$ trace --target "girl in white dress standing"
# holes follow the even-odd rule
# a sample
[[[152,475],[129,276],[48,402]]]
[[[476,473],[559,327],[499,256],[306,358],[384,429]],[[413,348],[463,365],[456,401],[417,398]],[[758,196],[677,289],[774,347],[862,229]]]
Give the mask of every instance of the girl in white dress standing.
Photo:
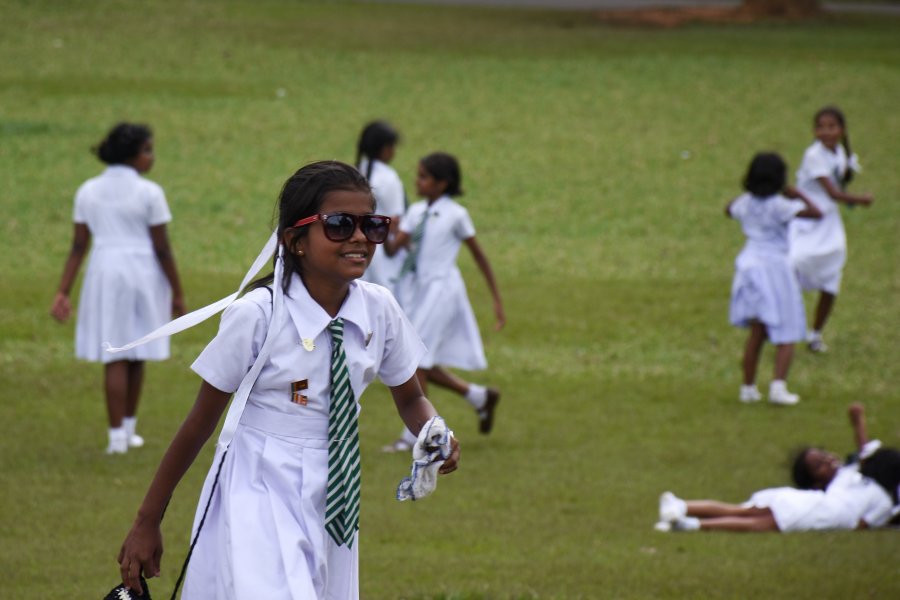
[[[51,310],[51,315],[61,322],[68,319],[72,311],[70,291],[93,238],[93,247],[81,291],[76,328],[76,357],[105,364],[105,390],[109,427],[107,454],[118,454],[143,445],[143,439],[135,433],[137,411],[144,375],[144,361],[169,358],[169,344],[166,338],[132,350],[123,356],[104,353],[101,344],[108,342],[119,345],[148,333],[184,311],[183,295],[166,228],[171,216],[162,187],[140,176],[152,168],[154,159],[152,131],[144,125],[121,123],[114,127],[96,149],[97,156],[109,166],[102,174],[87,181],[76,191],[74,212],[74,239]]]
[[[428,352],[419,365],[418,376],[420,384],[425,390],[428,382],[447,388],[465,397],[478,413],[480,433],[486,434],[491,431],[500,394],[498,390],[466,381],[448,370],[444,366],[468,370],[481,370],[487,367],[481,336],[467,295],[464,281],[456,263],[460,246],[465,243],[486,280],[493,297],[497,331],[505,325],[505,315],[498,287],[488,259],[476,239],[474,226],[467,210],[452,198],[462,195],[460,168],[456,158],[448,154],[439,152],[423,157],[418,166],[416,184],[418,194],[425,199],[410,206],[402,221],[396,238],[387,242],[386,249],[389,254],[399,248],[408,247],[408,253],[399,274],[395,290],[399,302],[424,342]],[[382,449],[386,451],[406,451],[416,439],[406,430],[396,442]]]
[[[220,600],[255,598],[353,600],[358,598],[359,459],[357,418],[360,410],[358,398],[376,376],[391,388],[396,407],[407,427],[416,432],[437,413],[422,392],[414,373],[425,348],[388,289],[360,280],[377,245],[388,236],[389,220],[373,213],[375,202],[366,179],[351,165],[328,161],[303,166],[286,182],[280,195],[276,253],[274,273],[223,312],[219,332],[191,367],[203,378],[195,404],[167,451],[120,552],[119,561],[124,585],[140,591],[140,575],[158,576],[162,546],[160,523],[166,503],[233,398],[201,497],[194,526],[194,541],[182,598]],[[439,472],[455,471],[459,453],[458,443],[450,436],[452,450]]]
[[[753,158],[744,181],[746,192],[728,204],[725,211],[726,215],[739,221],[747,238],[747,242],[736,259],[730,306],[730,321],[733,325],[750,328],[743,356],[743,382],[738,398],[743,402],[756,402],[762,398],[756,386],[756,375],[762,347],[766,339],[776,345],[774,376],[769,389],[769,401],[774,404],[791,405],[799,402],[799,396],[788,391],[786,381],[793,354],[794,343],[803,340],[805,335],[805,314],[801,290],[789,262],[787,236],[788,223],[796,217],[821,218],[821,211],[801,193],[786,187],[786,164],[777,154],[759,153]],[[785,195],[799,199],[790,201]]]
[[[374,121],[367,124],[361,132],[357,147],[356,166],[369,182],[376,200],[376,212],[391,218],[391,238],[395,235],[402,216],[406,209],[406,198],[402,182],[395,169],[390,166],[396,152],[396,147],[400,139],[399,133],[389,124],[383,121]],[[389,257],[381,246],[377,246],[371,262],[362,279],[391,289],[402,265],[406,252],[401,250]]]
[[[803,289],[820,291],[812,328],[807,339],[809,350],[822,353],[828,349],[822,339],[822,331],[833,308],[840,286],[843,267],[846,261],[847,250],[846,235],[838,204],[842,202],[850,206],[858,204],[868,207],[873,201],[872,194],[853,194],[844,190],[853,178],[854,171],[859,169],[856,157],[851,151],[844,114],[837,107],[824,107],[817,112],[814,119],[815,142],[805,151],[801,165],[797,173],[797,187],[810,198],[823,214],[823,218],[815,221],[802,220],[794,222],[790,228],[790,256]]]

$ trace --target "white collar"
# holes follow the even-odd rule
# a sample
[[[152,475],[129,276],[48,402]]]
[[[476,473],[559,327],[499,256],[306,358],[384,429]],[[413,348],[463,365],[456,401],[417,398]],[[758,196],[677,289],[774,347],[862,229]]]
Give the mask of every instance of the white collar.
[[[310,295],[301,278],[295,274],[289,287],[289,295],[284,296],[284,301],[301,340],[314,339],[325,329],[334,318],[341,318],[357,327],[364,336],[368,335],[370,331],[368,311],[362,297],[363,293],[359,284],[355,281],[350,283],[348,293],[336,317],[331,317]]]

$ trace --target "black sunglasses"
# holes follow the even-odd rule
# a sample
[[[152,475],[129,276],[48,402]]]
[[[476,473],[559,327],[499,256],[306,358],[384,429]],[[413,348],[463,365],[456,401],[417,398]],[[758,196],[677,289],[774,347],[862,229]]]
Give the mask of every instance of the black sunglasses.
[[[355,215],[347,213],[333,213],[331,214],[318,214],[298,220],[292,227],[299,227],[311,224],[316,221],[321,221],[325,235],[330,241],[339,242],[344,241],[352,237],[358,226],[369,242],[379,244],[384,242],[388,235],[391,218],[386,216],[372,214],[360,215]]]

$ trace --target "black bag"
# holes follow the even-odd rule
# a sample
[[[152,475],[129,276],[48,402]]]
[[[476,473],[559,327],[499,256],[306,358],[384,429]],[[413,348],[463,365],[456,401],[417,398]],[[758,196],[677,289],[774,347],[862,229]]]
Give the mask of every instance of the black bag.
[[[103,600],[151,600],[150,592],[145,578],[141,575],[140,580],[140,584],[143,590],[143,595],[137,595],[135,591],[127,589],[124,584],[120,584],[114,588],[105,596]]]

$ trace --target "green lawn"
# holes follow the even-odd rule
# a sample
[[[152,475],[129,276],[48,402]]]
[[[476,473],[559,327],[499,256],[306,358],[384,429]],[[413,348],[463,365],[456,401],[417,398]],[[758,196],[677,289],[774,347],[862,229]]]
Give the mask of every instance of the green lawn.
[[[71,238],[72,195],[79,184],[103,168],[88,151],[117,119],[145,120],[156,129],[157,165],[150,177],[165,187],[175,219],[169,229],[191,308],[230,293],[267,237],[279,185],[299,165],[317,158],[353,159],[357,130],[369,118],[388,117],[405,135],[395,163],[410,193],[417,157],[441,148],[461,158],[467,204],[505,295],[509,325],[501,334],[492,331],[489,295],[469,255],[460,259],[483,330],[491,368],[476,377],[504,391],[495,434],[479,437],[474,416],[462,401],[438,390],[432,397],[463,443],[462,467],[425,502],[400,505],[393,490],[409,466],[406,458],[377,451],[397,434],[398,422],[385,388],[375,384],[363,399],[364,496],[360,553],[362,598],[452,599],[537,598],[887,598],[900,596],[900,537],[896,531],[778,535],[663,535],[652,530],[659,492],[741,501],[758,488],[788,484],[786,457],[804,441],[849,452],[852,440],[843,409],[852,400],[866,401],[872,434],[900,446],[900,371],[897,366],[900,284],[900,169],[900,19],[885,17],[828,17],[809,23],[658,30],[599,26],[588,14],[281,1],[0,2],[0,246],[4,281],[0,295],[0,418],[6,425],[0,444],[0,595],[5,598],[102,597],[119,577],[115,555],[164,449],[193,400],[199,381],[187,368],[216,329],[216,319],[173,339],[173,359],[149,367],[140,423],[148,446],[123,457],[106,457],[100,366],[73,360],[74,325],[58,326],[47,314]],[[852,186],[878,198],[872,210],[844,211],[851,253],[842,295],[826,335],[833,352],[819,357],[799,350],[790,382],[804,401],[790,410],[736,401],[743,332],[727,325],[727,308],[733,258],[742,244],[741,229],[721,216],[755,150],[778,149],[794,170],[811,138],[811,115],[826,102],[842,106],[865,171]],[[190,524],[211,453],[210,447],[179,488],[163,525],[167,551],[154,594],[168,598],[186,549]],[[773,355],[766,351],[760,373],[767,386]]]

